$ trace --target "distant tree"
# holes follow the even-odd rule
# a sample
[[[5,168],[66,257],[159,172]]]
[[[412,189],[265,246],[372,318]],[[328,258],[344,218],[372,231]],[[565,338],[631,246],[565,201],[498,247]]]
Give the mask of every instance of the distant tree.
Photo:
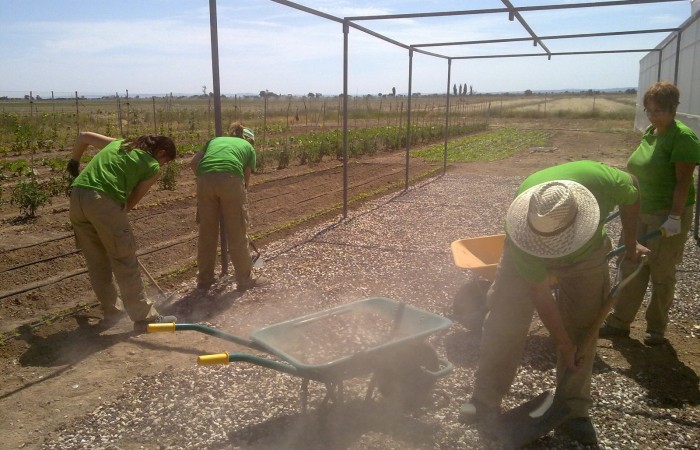
[[[473,87],[471,84],[469,87],[469,95],[473,95]]]
[[[463,88],[461,84],[460,83],[458,91],[459,96],[462,96],[463,94]]]
[[[384,97],[383,96],[383,94],[381,93],[379,93],[376,95],[380,98]]]
[[[321,98],[323,96],[322,93],[316,93],[315,96],[317,98]]]
[[[453,92],[455,96],[459,93],[458,92],[457,86],[455,83],[453,86]]]
[[[308,96],[306,97],[313,98],[315,97],[314,93],[310,92],[306,95]]]
[[[533,93],[533,91],[529,89],[528,89],[524,91],[524,95],[529,96],[531,96]]]
[[[263,98],[266,97],[266,92],[268,91],[264,90],[262,90],[259,92],[259,96]]]
[[[396,88],[394,87],[392,87],[392,94],[390,95],[395,96],[396,94]]]

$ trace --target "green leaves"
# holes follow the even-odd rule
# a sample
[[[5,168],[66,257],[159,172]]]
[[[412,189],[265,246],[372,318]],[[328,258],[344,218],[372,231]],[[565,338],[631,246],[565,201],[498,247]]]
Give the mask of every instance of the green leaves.
[[[51,203],[51,199],[45,190],[42,188],[34,177],[31,177],[26,180],[21,181],[13,188],[10,203],[14,205],[19,205],[21,215],[28,218],[35,217],[36,210],[47,203]]]
[[[506,158],[528,148],[546,146],[551,137],[551,132],[532,130],[519,130],[512,128],[507,128],[488,133],[471,136],[448,143],[447,154],[447,161],[452,162],[481,161],[491,161]],[[413,153],[414,156],[419,156],[431,161],[442,161],[444,152],[444,145],[440,144]]]

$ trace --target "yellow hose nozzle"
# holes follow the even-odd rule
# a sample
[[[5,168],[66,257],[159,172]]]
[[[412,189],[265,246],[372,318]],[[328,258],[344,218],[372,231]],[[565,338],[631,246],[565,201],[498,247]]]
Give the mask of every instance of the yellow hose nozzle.
[[[229,364],[229,353],[220,353],[218,354],[212,354],[199,356],[197,361],[198,365],[208,365],[225,364]]]
[[[147,330],[149,333],[162,332],[176,332],[176,323],[152,323],[147,325]]]

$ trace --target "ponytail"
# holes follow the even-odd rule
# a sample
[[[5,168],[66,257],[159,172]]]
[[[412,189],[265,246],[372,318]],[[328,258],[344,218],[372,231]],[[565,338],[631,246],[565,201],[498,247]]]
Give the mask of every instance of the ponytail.
[[[129,152],[135,148],[145,151],[155,157],[158,151],[165,150],[167,156],[169,160],[174,160],[177,155],[176,147],[174,142],[170,137],[159,135],[143,135],[135,139],[125,139],[120,146],[121,151]]]

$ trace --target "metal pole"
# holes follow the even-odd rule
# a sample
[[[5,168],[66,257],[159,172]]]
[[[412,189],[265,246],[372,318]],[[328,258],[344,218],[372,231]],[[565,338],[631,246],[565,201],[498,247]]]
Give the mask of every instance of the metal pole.
[[[126,90],[125,100],[126,102],[126,136],[124,137],[129,137],[130,129],[130,110],[129,93],[127,88]]]
[[[223,135],[222,126],[220,90],[219,66],[218,45],[217,16],[216,9],[216,0],[209,0],[210,18],[211,47],[212,57],[212,66],[214,97],[215,121],[215,132],[217,137]]]
[[[154,135],[157,135],[157,126],[156,113],[156,109],[155,96],[152,96],[153,117]]]
[[[214,92],[215,128],[216,137],[223,136],[221,117],[220,84],[219,71],[218,41],[216,0],[209,0],[212,62],[213,88]],[[221,264],[221,272],[223,276],[228,273],[228,248],[223,217],[221,215],[219,224],[220,230]]]
[[[120,137],[124,137],[122,123],[122,114],[120,98],[118,92],[115,95],[117,100],[118,112],[117,116],[119,129],[120,131]]]
[[[412,47],[409,51],[409,67],[408,90],[407,113],[407,120],[406,149],[405,162],[406,166],[405,171],[405,186],[404,190],[407,190],[409,185],[409,167],[410,149],[411,127],[411,108],[412,86],[412,70],[413,50]]]
[[[76,128],[79,135],[80,132],[80,127],[79,110],[78,91],[75,91],[76,109]]]
[[[348,21],[344,21],[343,26],[344,39],[343,60],[343,219],[347,218],[348,212],[348,49],[349,27]]]
[[[681,48],[681,31],[679,31],[676,36],[676,51],[674,67],[674,84],[677,85],[678,83],[678,73],[680,56]]]
[[[448,141],[449,133],[449,126],[450,104],[450,95],[451,73],[451,65],[452,59],[450,58],[448,62],[447,87],[445,124],[444,141],[443,169],[442,174],[444,176],[446,172],[447,158]]]

